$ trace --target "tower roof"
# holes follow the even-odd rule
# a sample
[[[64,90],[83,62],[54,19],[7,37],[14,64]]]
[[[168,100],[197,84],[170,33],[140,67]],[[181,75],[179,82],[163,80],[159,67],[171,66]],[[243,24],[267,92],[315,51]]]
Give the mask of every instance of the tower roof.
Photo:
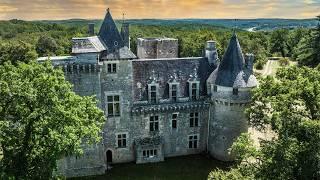
[[[108,8],[106,15],[104,19],[98,35],[99,35],[107,47],[109,52],[119,48],[123,47],[123,41],[118,30],[116,25],[113,19],[109,9]]]
[[[228,87],[253,87],[257,85],[257,83],[256,79],[252,73],[246,69],[246,63],[236,34],[234,33],[230,41],[227,49],[223,57],[223,58],[218,67],[210,76],[207,81],[216,85]]]

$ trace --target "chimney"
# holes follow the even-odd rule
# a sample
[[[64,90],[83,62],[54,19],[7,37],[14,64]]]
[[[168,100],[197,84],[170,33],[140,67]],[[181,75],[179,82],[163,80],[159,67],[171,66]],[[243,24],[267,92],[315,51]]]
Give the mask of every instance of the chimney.
[[[125,23],[125,21],[122,25],[121,30],[121,36],[123,40],[124,44],[124,46],[127,46],[130,50],[130,44],[129,29],[129,23]]]
[[[94,28],[95,24],[93,23],[89,23],[88,26],[88,32],[89,36],[94,36],[95,33]]]
[[[205,52],[205,57],[208,58],[208,61],[211,67],[213,64],[216,68],[217,67],[219,60],[217,51],[216,46],[216,42],[214,41],[207,41]]]
[[[245,65],[247,70],[251,73],[253,72],[254,57],[254,55],[252,54],[247,53],[245,56]]]

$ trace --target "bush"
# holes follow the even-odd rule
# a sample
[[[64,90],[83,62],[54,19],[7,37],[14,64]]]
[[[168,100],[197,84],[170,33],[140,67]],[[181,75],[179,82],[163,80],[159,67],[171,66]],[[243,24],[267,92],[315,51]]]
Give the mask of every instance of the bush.
[[[255,68],[258,70],[262,70],[264,65],[264,62],[262,61],[257,61],[255,64]]]
[[[280,66],[288,66],[290,63],[288,58],[281,58],[279,61]]]

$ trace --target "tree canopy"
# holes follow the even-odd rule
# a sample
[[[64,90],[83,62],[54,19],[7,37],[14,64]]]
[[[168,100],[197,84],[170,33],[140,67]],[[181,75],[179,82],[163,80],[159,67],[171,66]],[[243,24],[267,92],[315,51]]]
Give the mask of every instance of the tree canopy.
[[[31,179],[35,178],[46,179],[52,176],[52,172],[56,166],[56,160],[66,155],[81,153],[81,143],[94,143],[100,140],[101,127],[104,121],[104,117],[103,112],[97,107],[95,97],[80,97],[73,92],[71,84],[65,81],[62,70],[54,69],[50,62],[40,64],[33,62],[28,64],[20,63],[15,66],[7,63],[0,66],[0,148],[3,152],[3,157],[0,162],[0,170],[9,176]]]

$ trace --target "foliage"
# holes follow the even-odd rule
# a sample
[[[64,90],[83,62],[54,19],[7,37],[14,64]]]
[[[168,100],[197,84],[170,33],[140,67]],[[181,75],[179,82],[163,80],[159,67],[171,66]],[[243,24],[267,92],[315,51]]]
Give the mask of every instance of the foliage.
[[[315,67],[319,64],[320,64],[320,16],[318,16],[318,22],[319,22],[318,26],[314,29],[309,31],[307,35],[300,41],[298,45],[295,49],[294,56],[299,63],[300,65],[304,65],[308,66]]]
[[[232,169],[228,171],[224,171],[219,169],[214,171],[209,174],[208,179],[209,180],[251,180],[255,179],[253,177],[248,175],[244,175],[239,169],[232,168]]]
[[[279,62],[280,66],[288,66],[290,63],[289,59],[287,58],[280,58]]]
[[[260,80],[260,86],[254,90],[253,101],[252,105],[247,111],[249,118],[249,123],[258,130],[265,130],[269,128],[276,133],[276,137],[270,139],[260,140],[260,147],[255,147],[247,134],[240,136],[233,146],[231,151],[236,154],[238,164],[235,168],[243,175],[253,175],[254,179],[315,179],[320,176],[320,143],[320,72],[316,69],[312,69],[305,67],[294,67],[283,68],[276,74],[276,78],[268,77]],[[224,176],[228,176],[227,172]]]
[[[16,65],[19,62],[23,62],[27,63],[35,59],[37,55],[36,53],[30,44],[21,41],[19,42],[5,42],[7,43],[0,42],[0,55],[1,53],[0,60],[0,65],[1,65],[7,62],[11,62],[11,63]]]
[[[59,48],[56,42],[52,37],[48,36],[41,36],[38,41],[36,45],[36,50],[40,57],[41,56],[48,56],[56,54],[56,52],[58,49]]]
[[[0,144],[3,151],[3,158],[1,161],[1,168],[7,175],[11,175],[17,178],[38,179],[46,179],[52,176],[52,172],[56,166],[56,161],[65,155],[76,154],[81,153],[81,143],[94,143],[99,141],[101,128],[104,119],[103,112],[97,108],[96,103],[93,97],[81,97],[77,95],[72,91],[72,87],[64,78],[63,72],[52,67],[51,62],[47,62],[43,64],[39,64],[35,62],[31,62],[28,64],[20,63],[15,66],[7,63],[0,67]]]

